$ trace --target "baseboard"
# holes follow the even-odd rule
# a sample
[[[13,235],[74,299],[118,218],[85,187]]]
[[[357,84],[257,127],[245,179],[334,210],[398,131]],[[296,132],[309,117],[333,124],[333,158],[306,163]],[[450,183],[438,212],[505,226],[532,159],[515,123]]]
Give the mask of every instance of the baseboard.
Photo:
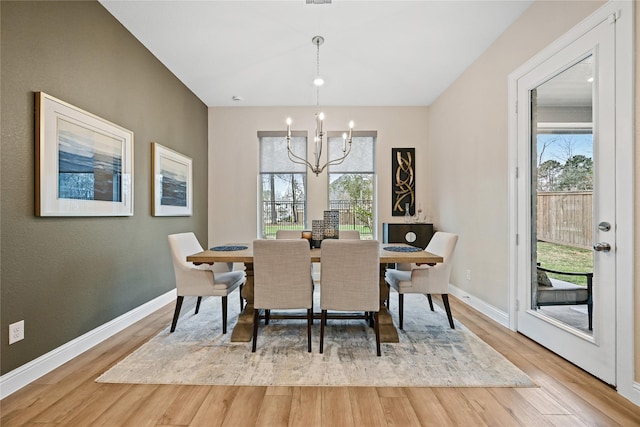
[[[15,369],[0,377],[0,399],[3,399],[18,390],[76,357],[119,332],[175,300],[177,295],[175,289],[158,297],[79,337]]]
[[[507,312],[502,311],[480,299],[471,295],[464,291],[450,284],[449,287],[450,294],[456,297],[466,304],[505,327],[509,328],[509,316]]]
[[[508,314],[485,302],[450,284],[449,287],[450,294],[456,297],[461,301],[505,327],[509,328],[509,318]],[[640,406],[640,383],[634,381],[624,384],[618,384],[617,391],[620,395],[627,399],[636,405]]]
[[[619,384],[617,388],[618,393],[625,398],[637,406],[640,406],[640,383],[635,381],[625,384]]]

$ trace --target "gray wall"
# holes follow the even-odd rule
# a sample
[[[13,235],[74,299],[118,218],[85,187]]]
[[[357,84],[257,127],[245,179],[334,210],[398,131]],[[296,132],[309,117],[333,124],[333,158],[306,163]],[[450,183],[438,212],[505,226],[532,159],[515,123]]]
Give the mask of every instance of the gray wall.
[[[0,2],[2,47],[1,66],[1,275],[0,374],[4,374],[172,289],[174,281],[166,234],[192,230],[205,246],[207,234],[207,108],[97,2],[13,2],[4,0]],[[42,91],[126,128],[134,132],[134,217],[73,218],[42,218],[34,216],[34,143],[34,94]],[[151,217],[150,141],[157,142],[193,158],[194,184],[194,215],[190,217]],[[25,319],[25,340],[8,346],[8,324]]]

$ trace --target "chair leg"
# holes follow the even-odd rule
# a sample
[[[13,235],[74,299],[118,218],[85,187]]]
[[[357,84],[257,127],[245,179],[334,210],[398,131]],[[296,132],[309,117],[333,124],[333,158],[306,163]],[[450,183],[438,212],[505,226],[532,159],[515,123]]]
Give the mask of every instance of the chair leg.
[[[256,346],[258,330],[259,318],[259,311],[258,309],[254,309],[253,329],[252,348],[252,352],[256,353]]]
[[[432,295],[431,294],[427,294],[427,297],[429,305],[431,311],[434,311],[434,308],[432,299]]]
[[[312,284],[311,301],[311,311],[313,314],[314,309],[313,294],[315,287],[315,285],[312,277]],[[312,315],[311,320],[312,325],[314,320]]]
[[[593,324],[592,326],[593,320],[593,304],[594,303],[590,302],[587,304],[588,308],[588,327],[589,331],[592,331],[593,329]]]
[[[322,310],[321,314],[320,335],[320,354],[324,353],[323,352],[324,331],[324,330],[326,323],[327,310]]]
[[[202,296],[199,296],[197,299],[196,307],[195,312],[195,314],[198,314],[199,312],[200,305],[202,300]]]
[[[308,345],[308,352],[310,353],[312,352],[311,333],[312,326],[313,320],[313,314],[312,309],[307,309],[307,325]]]
[[[222,316],[223,330],[223,334],[227,334],[227,309],[228,297],[226,296],[222,296]]]
[[[240,312],[242,312],[244,308],[244,300],[242,294],[244,284],[243,286],[242,283],[239,287],[239,296],[240,308]]]
[[[450,326],[451,329],[455,329],[449,303],[448,294],[441,294],[441,295],[443,302],[447,315]]]
[[[176,305],[174,313],[174,315],[170,331],[172,333],[175,331],[181,308],[184,298],[183,296],[178,296],[176,301]]]
[[[265,312],[265,325],[269,325],[270,315],[270,310],[266,309]]]
[[[380,341],[379,320],[379,312],[375,312],[374,315],[374,319],[375,327],[374,325],[376,340],[376,353],[379,358],[381,355]]]
[[[402,293],[399,293],[399,299],[398,297],[399,302],[399,329],[403,330],[403,311],[404,303],[403,299],[404,295]]]

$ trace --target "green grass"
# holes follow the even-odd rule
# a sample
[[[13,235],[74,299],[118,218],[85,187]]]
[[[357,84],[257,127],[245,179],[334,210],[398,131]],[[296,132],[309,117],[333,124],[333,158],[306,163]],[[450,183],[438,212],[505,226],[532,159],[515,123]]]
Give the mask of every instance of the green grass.
[[[572,272],[593,272],[593,251],[591,250],[562,245],[543,242],[537,242],[537,262],[544,268],[561,271]],[[582,277],[562,276],[549,274],[549,276],[565,281],[583,285],[586,285],[586,278]]]

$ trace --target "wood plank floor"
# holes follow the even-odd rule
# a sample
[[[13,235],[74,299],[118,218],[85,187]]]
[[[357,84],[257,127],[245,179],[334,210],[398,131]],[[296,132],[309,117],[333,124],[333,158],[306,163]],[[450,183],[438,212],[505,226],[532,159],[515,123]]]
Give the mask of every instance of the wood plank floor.
[[[357,387],[267,387],[104,384],[94,382],[96,377],[166,327],[171,321],[173,305],[167,306],[87,352],[1,401],[0,406],[0,423],[3,427],[20,426],[322,426],[601,426],[640,426],[640,408],[621,397],[610,387],[523,336],[512,332],[480,314],[454,298],[450,298],[454,316],[485,341],[529,375],[538,386],[534,388],[395,388]]]

